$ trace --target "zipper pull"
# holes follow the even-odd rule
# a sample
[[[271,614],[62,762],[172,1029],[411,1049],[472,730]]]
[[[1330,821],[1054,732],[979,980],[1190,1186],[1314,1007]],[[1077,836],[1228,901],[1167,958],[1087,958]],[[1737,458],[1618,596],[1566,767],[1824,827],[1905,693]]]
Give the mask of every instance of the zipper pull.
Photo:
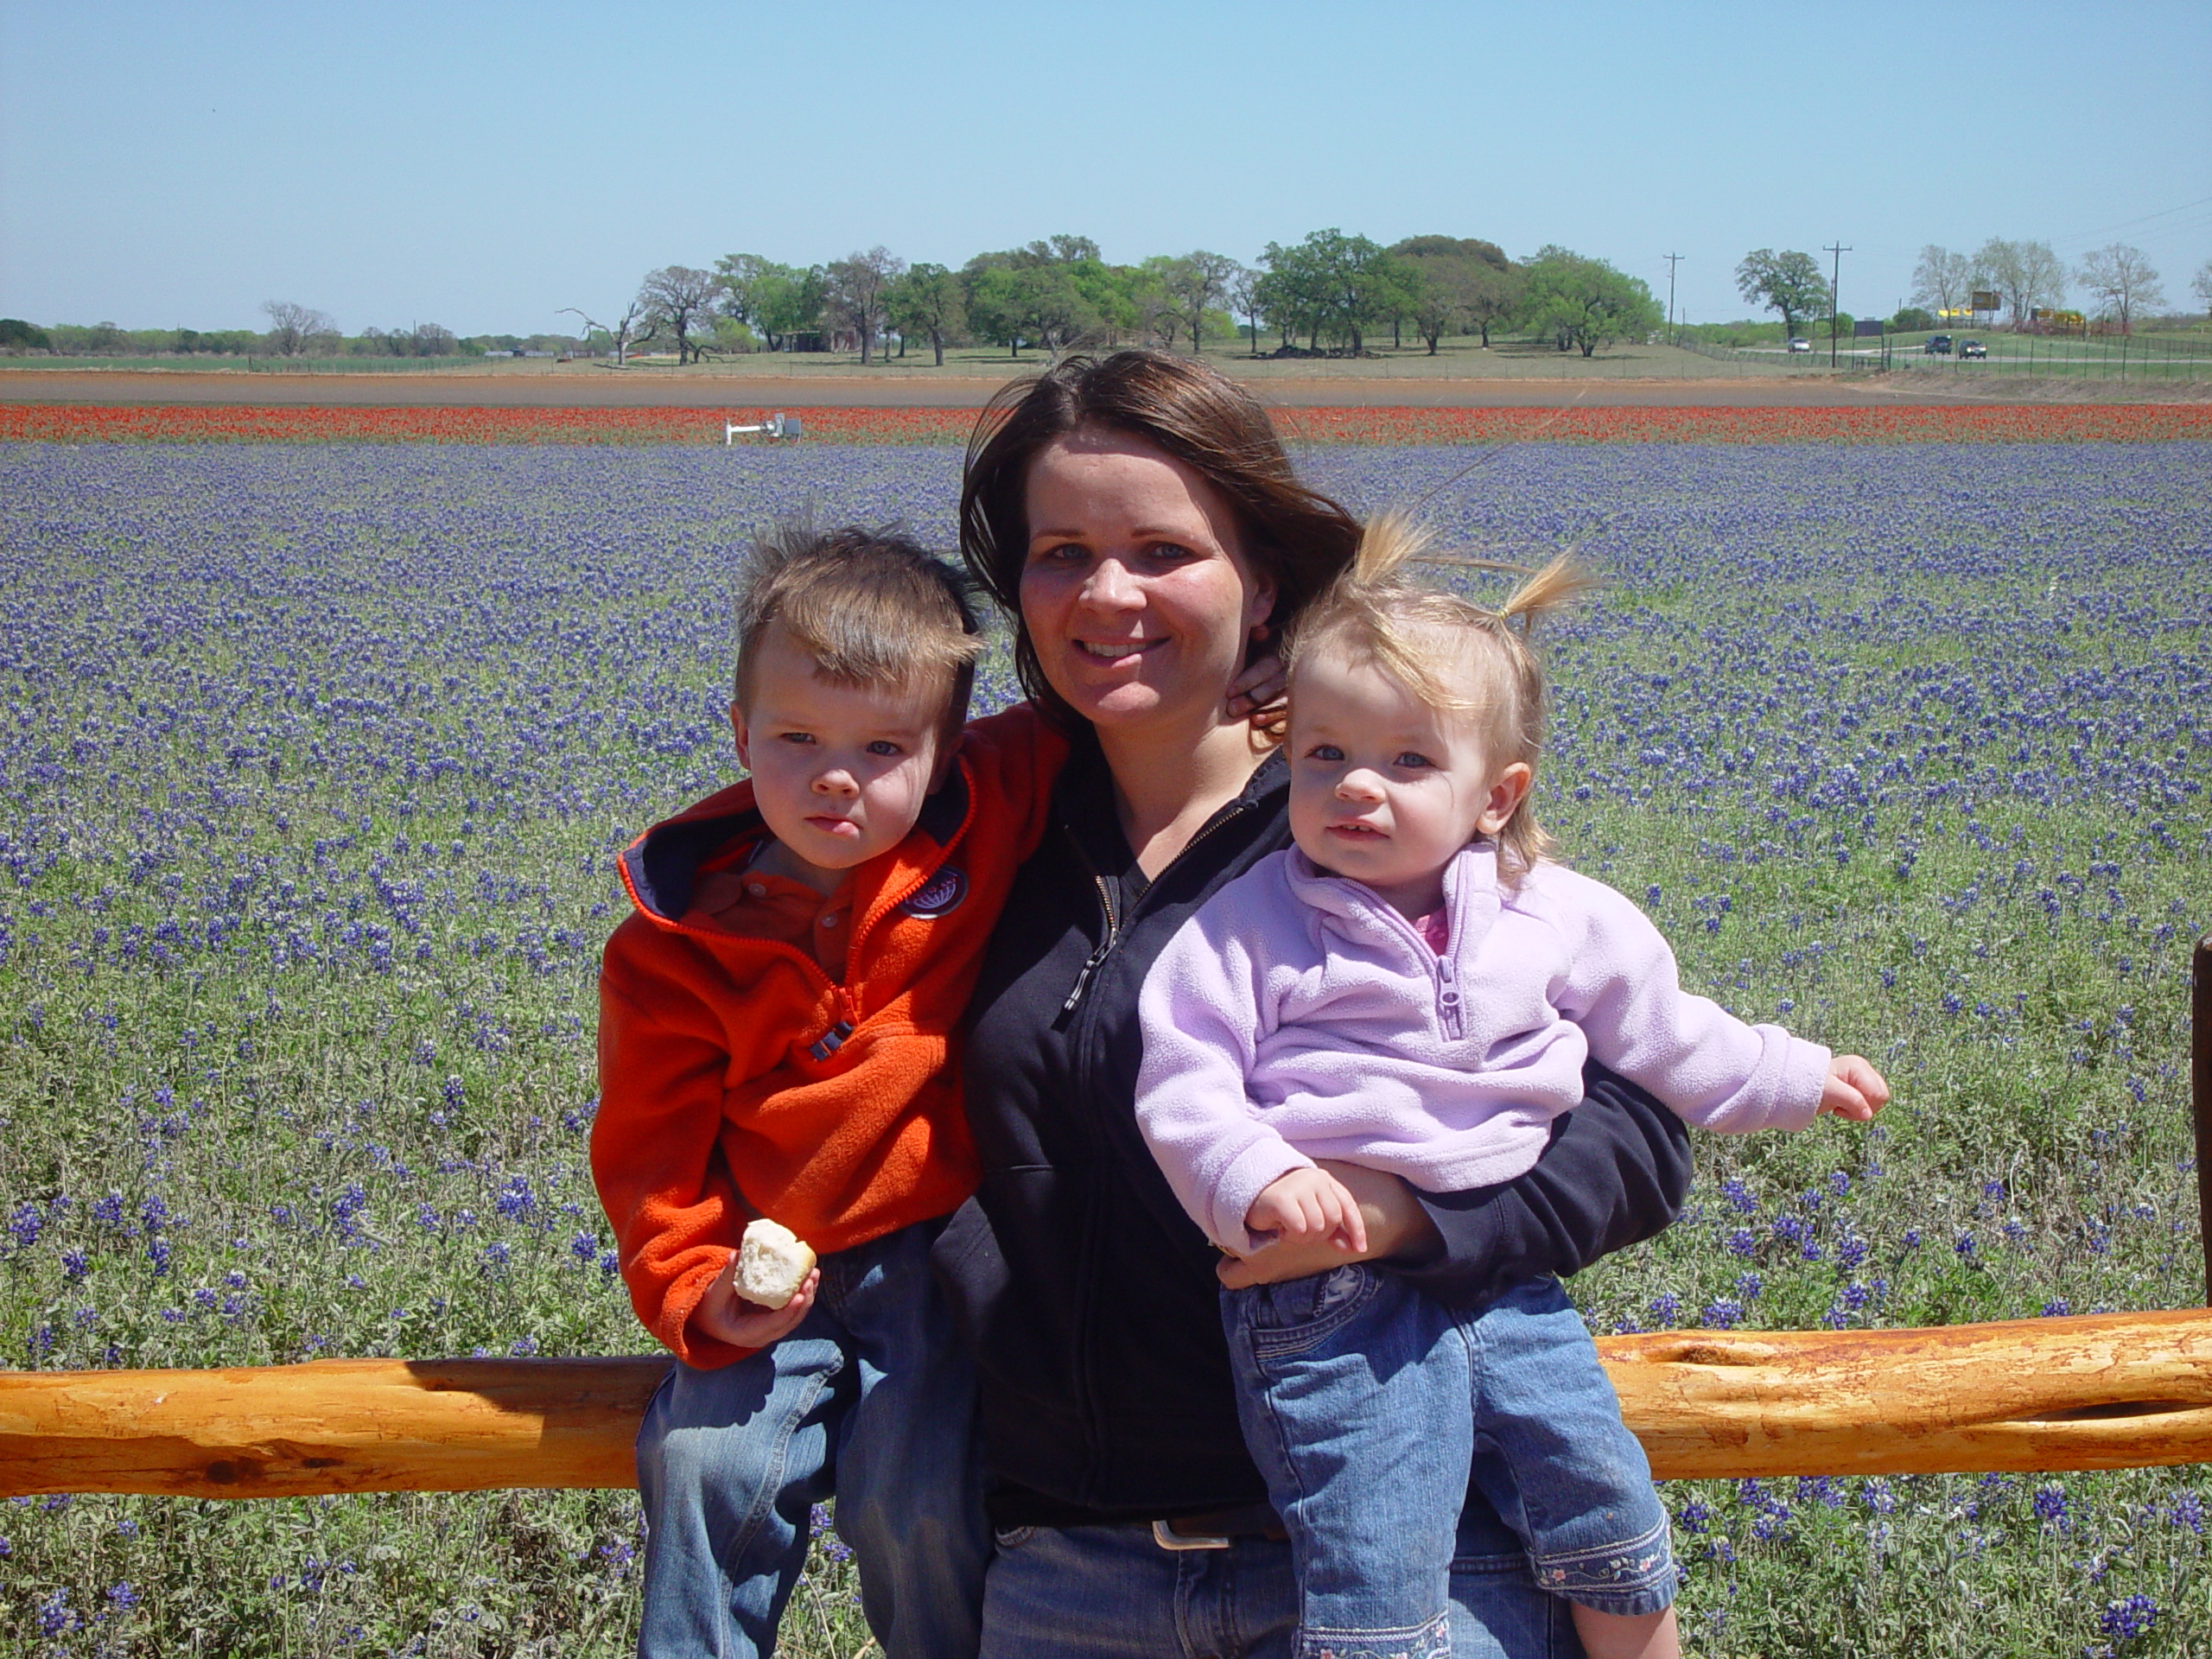
[[[810,1045],[807,1053],[818,1063],[824,1061],[841,1047],[852,1033],[853,1027],[849,1022],[841,1020],[813,1044]]]
[[[1451,960],[1448,956],[1439,956],[1438,960],[1440,988],[1439,1001],[1440,1016],[1446,1035],[1458,1040],[1462,1035],[1459,992]]]
[[[1110,938],[1096,948],[1084,964],[1071,992],[1059,1012],[1063,1020],[1075,1012],[1094,973],[1102,963],[1110,949]]]

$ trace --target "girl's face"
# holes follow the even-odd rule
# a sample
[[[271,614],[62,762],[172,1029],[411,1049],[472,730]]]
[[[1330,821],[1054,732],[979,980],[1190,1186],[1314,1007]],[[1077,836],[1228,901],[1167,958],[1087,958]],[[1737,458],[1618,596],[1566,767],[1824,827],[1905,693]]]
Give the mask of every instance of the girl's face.
[[[1226,692],[1274,601],[1274,585],[1245,556],[1235,513],[1218,492],[1198,473],[1139,438],[1113,431],[1085,430],[1053,441],[1031,463],[1025,486],[1029,543],[1020,588],[1021,620],[1047,683],[1079,715],[1103,728],[1137,729],[1184,722],[1202,726],[1221,719]]]
[[[1294,842],[1322,869],[1361,881],[1408,918],[1430,913],[1443,902],[1443,870],[1455,854],[1478,835],[1497,835],[1524,798],[1533,773],[1525,762],[1497,766],[1485,752],[1476,719],[1460,711],[1432,708],[1379,666],[1324,647],[1300,658],[1292,687],[1288,745],[1293,771],[1288,816]]]

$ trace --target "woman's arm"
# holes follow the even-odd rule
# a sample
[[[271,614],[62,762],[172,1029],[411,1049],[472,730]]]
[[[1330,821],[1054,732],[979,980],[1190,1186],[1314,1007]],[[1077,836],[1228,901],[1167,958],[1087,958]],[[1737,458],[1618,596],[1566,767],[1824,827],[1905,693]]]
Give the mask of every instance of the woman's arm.
[[[1585,1070],[1586,1096],[1580,1106],[1554,1122],[1551,1141],[1534,1167],[1512,1181],[1463,1193],[1430,1194],[1418,1192],[1391,1176],[1338,1165],[1326,1166],[1351,1188],[1367,1220],[1370,1249],[1357,1258],[1329,1244],[1286,1241],[1242,1262],[1224,1261],[1218,1274],[1230,1287],[1300,1277],[1357,1259],[1381,1260],[1417,1287],[1449,1301],[1484,1300],[1511,1283],[1547,1274],[1570,1275],[1606,1254],[1654,1236],[1672,1223],[1689,1187],[1691,1161],[1686,1127],[1645,1091],[1594,1064]]]

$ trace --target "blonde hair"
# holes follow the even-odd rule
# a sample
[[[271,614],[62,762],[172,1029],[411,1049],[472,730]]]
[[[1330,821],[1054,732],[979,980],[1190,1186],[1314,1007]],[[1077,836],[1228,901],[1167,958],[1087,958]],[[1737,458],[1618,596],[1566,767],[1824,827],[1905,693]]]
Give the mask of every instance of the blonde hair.
[[[1343,652],[1353,662],[1371,663],[1431,706],[1471,716],[1491,765],[1536,765],[1543,745],[1547,683],[1531,635],[1534,626],[1596,588],[1598,582],[1564,554],[1531,574],[1525,567],[1435,551],[1431,536],[1402,514],[1383,514],[1365,527],[1352,568],[1300,616],[1285,645],[1294,721],[1298,664],[1324,650]],[[1407,568],[1416,563],[1516,572],[1525,578],[1496,610],[1414,582]],[[1514,879],[1552,852],[1554,843],[1536,819],[1531,794],[1496,835],[1501,874]]]
[[[948,684],[947,729],[956,732],[964,720],[977,658],[984,646],[973,605],[974,585],[966,574],[895,530],[850,527],[825,532],[793,522],[781,525],[756,540],[744,565],[735,601],[737,646],[734,694],[740,705],[750,702],[760,649],[771,624],[779,626],[826,679],[848,685],[897,689],[944,676]]]

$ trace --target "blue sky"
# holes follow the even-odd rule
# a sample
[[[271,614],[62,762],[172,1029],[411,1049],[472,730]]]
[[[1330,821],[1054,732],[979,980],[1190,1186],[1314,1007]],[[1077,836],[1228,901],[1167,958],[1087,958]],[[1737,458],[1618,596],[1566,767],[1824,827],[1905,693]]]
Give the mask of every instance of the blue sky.
[[[434,320],[462,333],[561,328],[561,307],[618,311],[647,269],[748,251],[804,264],[874,245],[945,264],[1059,231],[1091,235],[1117,261],[1205,246],[1243,258],[1331,225],[1387,241],[1424,232],[1491,238],[1518,257],[1551,241],[1611,260],[1666,292],[1666,252],[1681,253],[1677,301],[1693,321],[1745,315],[1731,274],[1745,250],[1843,244],[1842,307],[1865,315],[1893,308],[1924,242],[1969,250],[1991,235],[2050,239],[2066,257],[2121,239],[2149,253],[2177,307],[2212,247],[2212,4],[1929,4],[1270,3],[291,3],[10,0],[0,9],[0,315],[141,327],[253,327],[270,297],[326,309],[347,332]]]

